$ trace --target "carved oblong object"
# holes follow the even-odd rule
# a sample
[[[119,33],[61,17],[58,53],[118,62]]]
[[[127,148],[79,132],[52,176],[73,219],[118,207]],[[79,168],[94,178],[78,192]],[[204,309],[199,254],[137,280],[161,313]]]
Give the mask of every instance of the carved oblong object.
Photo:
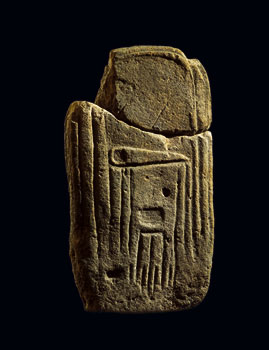
[[[75,280],[86,311],[145,312],[182,310],[200,304],[207,292],[209,285],[213,251],[213,234],[214,228],[212,166],[212,139],[210,131],[205,131],[211,123],[211,104],[209,83],[204,69],[198,60],[188,60],[180,50],[166,47],[135,47],[112,50],[95,103],[83,102],[73,102],[68,110],[65,125],[65,154],[70,196],[71,227],[70,232],[70,254]]]

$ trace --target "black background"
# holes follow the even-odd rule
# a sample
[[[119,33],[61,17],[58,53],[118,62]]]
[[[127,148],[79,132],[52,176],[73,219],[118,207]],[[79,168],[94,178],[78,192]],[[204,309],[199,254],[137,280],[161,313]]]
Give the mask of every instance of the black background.
[[[76,341],[86,346],[94,346],[93,341],[98,340],[100,346],[107,344],[115,346],[145,345],[180,346],[186,341],[190,348],[198,341],[202,347],[214,341],[219,346],[236,338],[238,342],[250,335],[248,331],[255,322],[253,314],[260,302],[251,300],[254,272],[251,264],[252,254],[245,245],[251,241],[253,211],[249,207],[251,190],[250,169],[245,166],[255,151],[245,141],[245,135],[252,127],[250,123],[252,112],[250,103],[249,78],[246,71],[254,60],[253,53],[258,48],[256,11],[250,8],[217,6],[209,9],[193,7],[185,9],[178,2],[178,7],[162,3],[146,8],[144,4],[127,3],[122,7],[104,3],[90,8],[65,5],[65,8],[37,8],[33,15],[21,16],[19,8],[14,14],[11,37],[7,40],[13,77],[5,88],[12,100],[8,105],[9,113],[16,116],[12,137],[19,141],[12,151],[16,156],[16,171],[11,179],[15,195],[11,196],[8,205],[12,208],[9,223],[11,230],[11,241],[16,240],[13,261],[7,284],[12,301],[9,305],[9,324],[11,330],[18,329],[18,338],[10,336],[10,340],[20,341],[25,340],[40,344],[69,345]],[[200,305],[192,310],[172,313],[140,315],[103,314],[84,312],[73,278],[68,252],[69,220],[69,201],[64,159],[64,120],[69,104],[76,100],[94,101],[110,49],[133,45],[160,45],[171,46],[181,49],[188,58],[198,58],[208,73],[212,95],[213,121],[210,129],[213,135],[214,167],[215,246],[210,288],[206,297]],[[19,108],[13,108],[15,99]],[[23,14],[31,10],[24,7]]]

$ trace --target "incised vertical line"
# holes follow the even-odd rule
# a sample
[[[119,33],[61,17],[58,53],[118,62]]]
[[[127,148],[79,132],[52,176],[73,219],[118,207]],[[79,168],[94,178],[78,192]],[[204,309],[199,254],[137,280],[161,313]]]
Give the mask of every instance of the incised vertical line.
[[[208,139],[202,136],[199,139],[200,148],[199,146],[200,153],[200,156],[202,167],[201,166],[200,177],[201,188],[200,191],[200,206],[201,226],[201,234],[203,235],[207,234],[208,230],[208,213],[209,209],[208,204],[209,204],[208,195],[208,175],[209,177],[208,168]]]
[[[133,231],[134,222],[133,211],[133,191],[134,191],[132,183],[133,177],[133,170],[134,169],[130,168],[130,215],[129,232],[129,255],[131,255],[132,249],[132,245],[134,244],[133,235],[134,234]]]
[[[193,199],[193,215],[192,213],[193,220],[195,225],[193,231],[193,239],[197,245],[198,241],[201,229],[200,205],[200,199],[199,201],[200,194],[199,190],[200,190],[199,186],[200,176],[199,153],[199,144],[197,140],[197,138],[194,138],[196,139],[192,141],[193,155],[194,162],[193,163],[193,194],[194,192]]]

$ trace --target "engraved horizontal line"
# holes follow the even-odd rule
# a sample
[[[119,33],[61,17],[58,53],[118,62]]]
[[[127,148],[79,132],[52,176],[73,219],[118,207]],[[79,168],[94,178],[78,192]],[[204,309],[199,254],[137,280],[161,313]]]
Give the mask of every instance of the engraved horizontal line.
[[[182,162],[186,162],[186,160],[177,160],[179,161],[171,160],[167,160],[163,162],[150,162],[142,164],[136,163],[128,163],[128,165],[124,164],[116,164],[110,163],[112,166],[122,168],[143,167],[146,167],[152,165],[162,166],[166,166],[172,164],[177,164]]]
[[[141,229],[140,233],[141,232],[143,234],[150,234],[148,235],[155,234],[160,234],[160,235],[164,233],[162,232],[160,232],[160,230],[156,228],[157,229],[153,228],[150,228],[150,231],[149,231],[146,229]]]
[[[138,210],[138,217],[140,222],[143,221],[145,221],[145,223],[154,221],[155,222],[161,221],[165,220],[165,212],[163,208],[164,207],[147,207]]]

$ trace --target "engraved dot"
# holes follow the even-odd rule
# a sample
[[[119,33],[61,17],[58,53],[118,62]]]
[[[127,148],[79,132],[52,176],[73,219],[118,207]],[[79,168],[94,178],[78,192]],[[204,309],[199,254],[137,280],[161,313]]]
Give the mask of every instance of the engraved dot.
[[[149,180],[149,176],[145,176],[145,179],[148,180]]]
[[[107,271],[107,276],[110,278],[123,278],[124,276],[124,269],[121,267],[117,267],[112,270]]]
[[[166,197],[168,197],[169,196],[171,192],[170,189],[164,187],[162,190],[163,195]]]

